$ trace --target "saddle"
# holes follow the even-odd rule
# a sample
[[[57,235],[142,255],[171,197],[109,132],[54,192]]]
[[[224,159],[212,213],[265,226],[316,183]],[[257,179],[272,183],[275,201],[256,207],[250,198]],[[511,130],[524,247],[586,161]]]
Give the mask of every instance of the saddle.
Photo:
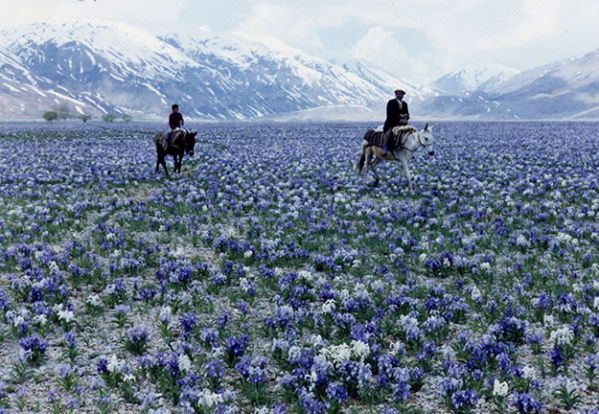
[[[165,151],[170,147],[179,147],[175,144],[188,130],[181,128],[177,128],[171,131],[161,132],[156,134],[154,139],[155,143],[162,146]],[[170,139],[167,139],[169,132],[170,134]]]
[[[392,138],[390,141],[390,147],[389,149],[393,150],[402,147],[407,139],[409,135],[417,131],[415,127],[408,125],[404,126],[397,126],[391,129]],[[370,145],[379,147],[383,147],[384,141],[384,134],[381,130],[373,129],[369,129],[366,133],[363,139],[367,141]]]
[[[404,146],[408,136],[413,133],[417,132],[417,128],[409,125],[403,126],[397,126],[392,128],[392,133],[395,138],[396,149],[397,148]]]

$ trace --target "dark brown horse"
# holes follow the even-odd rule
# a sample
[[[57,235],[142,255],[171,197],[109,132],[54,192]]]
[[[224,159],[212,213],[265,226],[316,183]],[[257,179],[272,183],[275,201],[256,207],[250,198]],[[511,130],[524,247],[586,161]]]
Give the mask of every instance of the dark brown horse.
[[[156,146],[157,157],[156,166],[156,172],[159,172],[159,166],[162,165],[167,176],[168,172],[165,159],[166,155],[173,155],[174,163],[174,173],[181,172],[182,160],[185,154],[187,154],[193,157],[194,153],[195,139],[197,132],[189,132],[183,129],[176,130],[172,133],[170,145],[165,150],[164,141],[166,138],[163,132],[156,134],[154,139]]]

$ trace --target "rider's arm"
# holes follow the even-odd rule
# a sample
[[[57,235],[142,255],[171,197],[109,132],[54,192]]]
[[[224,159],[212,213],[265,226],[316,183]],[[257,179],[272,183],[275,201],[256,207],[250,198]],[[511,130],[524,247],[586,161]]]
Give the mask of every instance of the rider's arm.
[[[393,116],[393,110],[392,106],[393,102],[392,100],[387,103],[386,113],[387,119],[391,119]]]

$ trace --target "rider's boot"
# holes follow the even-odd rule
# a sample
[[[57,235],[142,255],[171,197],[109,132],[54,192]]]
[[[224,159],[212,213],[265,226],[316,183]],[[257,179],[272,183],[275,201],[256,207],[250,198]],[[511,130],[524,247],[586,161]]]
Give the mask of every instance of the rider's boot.
[[[387,144],[384,144],[383,147],[384,152],[383,152],[382,156],[387,156],[388,152],[388,148]]]

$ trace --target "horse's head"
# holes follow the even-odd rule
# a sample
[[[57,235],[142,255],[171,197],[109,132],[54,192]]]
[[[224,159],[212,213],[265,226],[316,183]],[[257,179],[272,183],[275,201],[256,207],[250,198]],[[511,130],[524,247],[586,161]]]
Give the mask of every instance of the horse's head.
[[[431,126],[427,123],[422,131],[419,132],[419,140],[421,145],[427,150],[429,155],[434,155],[434,139],[432,129],[433,131],[433,126]]]
[[[185,153],[193,157],[194,153],[194,149],[196,141],[195,136],[196,138],[197,132],[188,132],[185,137]]]

